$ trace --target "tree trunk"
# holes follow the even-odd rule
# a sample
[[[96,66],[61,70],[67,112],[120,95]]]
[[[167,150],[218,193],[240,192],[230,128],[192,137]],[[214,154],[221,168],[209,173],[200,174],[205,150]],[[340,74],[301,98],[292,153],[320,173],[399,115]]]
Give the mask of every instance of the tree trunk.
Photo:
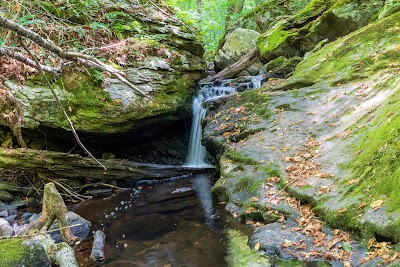
[[[103,165],[107,167],[107,172],[92,159],[87,157],[83,157],[79,155],[48,151],[43,151],[27,149],[12,149],[0,148],[0,168],[10,169],[14,170],[35,172],[44,176],[54,179],[66,178],[87,179],[99,180],[116,179],[128,179],[132,180],[151,179],[160,179],[167,178],[195,173],[203,173],[211,171],[213,169],[183,167],[181,166],[175,166],[137,163],[125,160],[117,160],[113,159],[105,160],[100,160]]]
[[[212,77],[211,76],[211,80],[213,80],[228,79],[233,77],[241,71],[248,68],[249,67],[259,58],[259,53],[258,48],[255,48],[252,50],[238,61],[224,69]]]
[[[240,14],[242,12],[244,5],[245,0],[233,0],[230,5],[228,5],[225,19],[225,23],[226,29],[231,19],[231,17],[236,14]]]

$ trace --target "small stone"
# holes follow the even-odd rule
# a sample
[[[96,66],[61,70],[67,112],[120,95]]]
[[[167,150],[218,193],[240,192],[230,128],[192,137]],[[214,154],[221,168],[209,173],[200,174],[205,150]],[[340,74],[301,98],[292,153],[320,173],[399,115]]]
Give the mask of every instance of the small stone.
[[[13,199],[13,196],[8,192],[4,190],[0,190],[0,200],[3,201],[9,202],[10,201]]]

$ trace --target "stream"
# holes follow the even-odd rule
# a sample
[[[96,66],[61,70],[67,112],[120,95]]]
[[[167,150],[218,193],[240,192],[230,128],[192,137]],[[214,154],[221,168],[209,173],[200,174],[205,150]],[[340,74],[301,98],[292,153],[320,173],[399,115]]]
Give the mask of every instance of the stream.
[[[276,259],[270,258],[250,249],[247,242],[251,230],[234,218],[224,212],[224,206],[212,202],[211,187],[215,177],[210,174],[198,174],[160,180],[141,181],[136,187],[122,190],[108,197],[94,199],[75,205],[72,209],[75,213],[80,214],[92,223],[92,231],[101,230],[106,234],[105,254],[106,256],[105,267],[119,267],[130,266],[153,267],[185,266],[190,267],[230,267],[307,266],[300,262],[281,263]],[[208,111],[201,105],[205,102],[234,93],[236,88],[223,84],[219,86],[204,85],[199,91],[192,104],[193,118],[188,156],[185,166],[196,167],[213,167],[207,162],[205,147],[201,144],[202,132],[201,122]],[[250,88],[256,88],[260,86],[262,80],[252,79]]]
[[[226,231],[229,222],[229,229],[235,224],[238,228],[244,227],[234,219],[228,222],[221,205],[213,205],[210,192],[211,186],[209,173],[176,179],[172,179],[157,183],[143,182],[135,188],[124,190],[104,199],[98,198],[77,205],[71,209],[92,222],[92,230],[103,230],[107,237],[105,252],[106,256],[105,267],[116,266],[212,266],[219,267],[228,266],[226,259],[227,254],[226,247],[227,240]]]

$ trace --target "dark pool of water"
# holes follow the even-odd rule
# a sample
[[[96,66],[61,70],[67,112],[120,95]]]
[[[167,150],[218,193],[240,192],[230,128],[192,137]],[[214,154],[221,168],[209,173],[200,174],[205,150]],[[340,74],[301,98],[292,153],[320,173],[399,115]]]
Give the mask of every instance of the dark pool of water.
[[[106,261],[104,266],[111,267],[138,266],[161,267],[175,266],[222,267],[227,266],[226,259],[226,235],[224,231],[226,224],[224,213],[221,207],[213,205],[210,193],[210,175],[205,174],[153,184],[142,184],[136,188],[123,191],[104,199],[94,199],[74,207],[73,211],[91,221],[93,230],[103,230],[106,235]]]

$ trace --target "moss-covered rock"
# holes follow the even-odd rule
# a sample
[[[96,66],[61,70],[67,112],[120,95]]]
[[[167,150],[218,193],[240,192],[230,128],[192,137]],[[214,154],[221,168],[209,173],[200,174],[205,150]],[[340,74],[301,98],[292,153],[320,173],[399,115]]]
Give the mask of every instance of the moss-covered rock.
[[[386,0],[384,5],[380,11],[379,12],[378,19],[382,19],[395,13],[399,11],[400,11],[400,1],[398,0]]]
[[[314,207],[313,211],[332,227],[348,229],[362,238],[384,238],[399,242],[400,201],[397,195],[400,175],[398,169],[399,124],[398,107],[400,102],[399,91],[400,72],[398,36],[400,25],[400,12],[385,18],[377,20],[314,51],[298,64],[293,75],[286,80],[270,80],[260,89],[252,91],[252,95],[267,95],[269,100],[258,104],[256,109],[247,111],[242,117],[253,117],[246,124],[247,129],[256,126],[261,130],[238,143],[229,138],[229,134],[219,128],[226,119],[232,120],[232,104],[235,100],[235,95],[213,110],[205,128],[205,140],[209,148],[217,146],[221,174],[221,178],[216,184],[215,191],[222,194],[225,200],[236,207],[247,207],[252,204],[269,205],[273,202],[265,196],[271,186],[260,177],[275,176],[266,167],[273,166],[280,172],[281,182],[277,185],[304,203],[309,203]],[[313,174],[307,173],[288,184],[283,183],[287,174],[289,180],[293,166],[302,154],[310,137],[319,142],[312,149],[317,155],[314,163],[318,171]],[[337,1],[335,7],[352,7],[354,1]],[[264,119],[255,112],[259,108],[268,109],[270,115]],[[278,57],[275,61],[284,64],[287,59]],[[370,8],[376,11],[379,1]],[[237,116],[234,121],[242,121]],[[260,212],[250,215],[259,216]]]
[[[396,73],[399,67],[398,61],[399,57],[397,40],[398,36],[398,28],[400,24],[400,14],[396,13],[390,17],[376,23],[367,26],[336,41],[329,44],[312,54],[300,63],[296,68],[293,77],[305,79],[312,82],[316,82],[328,79],[335,81],[347,81],[370,76],[380,70],[385,70],[390,73]]]
[[[8,267],[12,266],[19,267],[35,267],[40,266],[47,267],[51,267],[52,265],[42,245],[36,241],[32,240],[25,240],[21,238],[14,238],[10,239],[0,240],[0,254],[1,256],[0,267]]]
[[[78,0],[71,2],[71,9],[66,9],[56,3],[47,4],[43,7],[51,14],[76,22],[81,29],[92,28],[93,32],[84,34],[93,34],[93,38],[102,38],[96,35],[100,30],[114,37],[103,38],[112,42],[119,41],[118,45],[113,44],[105,49],[94,49],[94,54],[110,65],[122,71],[129,81],[149,96],[145,99],[119,80],[93,69],[65,68],[62,76],[56,78],[53,87],[77,130],[82,132],[107,134],[133,132],[140,126],[160,123],[164,125],[189,117],[190,113],[190,99],[193,94],[196,81],[200,78],[205,68],[202,46],[194,32],[186,25],[165,15],[149,3],[134,5],[128,1],[120,1],[116,3],[109,1],[88,2]],[[59,106],[43,78],[39,75],[32,75],[23,85],[10,80],[5,83],[21,109],[23,128],[36,129],[41,126],[69,130],[69,126]],[[87,43],[77,44],[80,48]]]
[[[324,39],[328,39],[328,41],[332,41],[338,38],[356,30],[368,24],[371,18],[376,15],[383,5],[384,1],[375,0],[361,1],[338,0],[334,2],[334,4],[313,22],[303,40],[300,48],[303,53],[312,50],[317,43]],[[330,1],[321,1],[325,3]]]
[[[237,28],[225,37],[224,43],[221,49],[219,49],[217,54],[214,60],[215,66],[219,69],[223,69],[231,65],[237,61],[249,52],[255,47],[257,37],[258,37],[259,33],[253,30],[246,29],[242,28]]]
[[[278,23],[269,30],[261,35],[257,40],[257,44],[261,57],[266,61],[274,59],[280,56],[288,57],[300,55],[300,51],[295,48],[294,44],[298,36],[298,30],[285,30],[285,24],[288,22],[284,20]]]

